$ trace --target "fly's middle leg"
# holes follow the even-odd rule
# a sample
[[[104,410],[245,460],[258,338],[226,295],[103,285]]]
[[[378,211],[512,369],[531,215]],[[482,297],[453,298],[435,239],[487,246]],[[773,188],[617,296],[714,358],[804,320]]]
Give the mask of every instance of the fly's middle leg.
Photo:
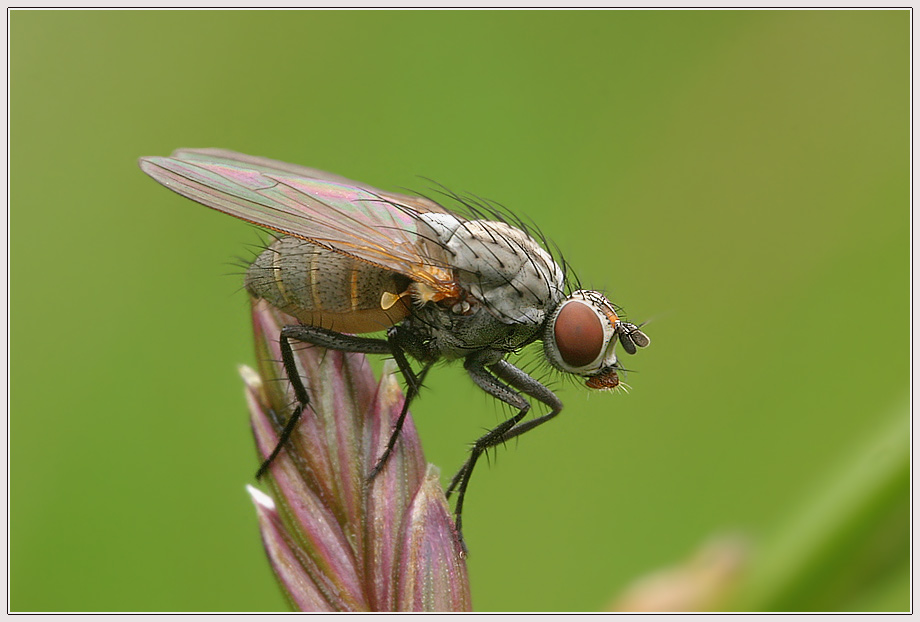
[[[263,476],[289,439],[309,402],[309,396],[298,371],[291,341],[299,341],[328,349],[346,352],[370,354],[391,354],[391,347],[388,341],[383,339],[365,338],[336,332],[323,328],[305,325],[290,325],[282,328],[279,341],[283,366],[293,389],[297,404],[285,423],[277,444],[269,456],[263,462],[256,474],[257,479]]]
[[[446,493],[449,498],[454,491],[458,493],[455,507],[456,527],[461,545],[465,552],[466,548],[462,536],[462,513],[465,496],[473,469],[480,456],[488,449],[503,444],[508,440],[536,427],[554,417],[561,411],[563,404],[552,391],[523,371],[503,359],[487,368],[481,363],[472,358],[465,365],[470,376],[477,385],[492,396],[518,409],[517,414],[500,424],[478,439],[472,446],[468,460],[452,479]],[[529,410],[531,405],[518,391],[527,395],[550,407],[550,412],[535,419],[522,423]]]

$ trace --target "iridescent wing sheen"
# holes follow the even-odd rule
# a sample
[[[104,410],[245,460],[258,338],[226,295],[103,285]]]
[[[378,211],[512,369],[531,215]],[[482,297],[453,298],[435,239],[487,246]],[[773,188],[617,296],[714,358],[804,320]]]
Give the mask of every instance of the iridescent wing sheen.
[[[456,287],[446,256],[441,253],[441,248],[423,232],[419,214],[427,212],[447,213],[446,209],[427,199],[387,192],[332,174],[309,168],[218,149],[187,150],[175,151],[171,157],[145,157],[140,159],[141,169],[164,186],[199,203],[257,225],[337,251],[404,274],[431,287],[435,292],[454,293]]]
[[[425,197],[395,193],[378,189],[358,181],[317,169],[258,156],[253,156],[229,150],[213,148],[203,149],[181,149],[174,151],[170,157],[190,161],[195,160],[207,163],[221,164],[255,170],[269,174],[284,173],[312,179],[328,181],[363,189],[399,204],[409,207],[419,212],[453,213],[437,203]]]

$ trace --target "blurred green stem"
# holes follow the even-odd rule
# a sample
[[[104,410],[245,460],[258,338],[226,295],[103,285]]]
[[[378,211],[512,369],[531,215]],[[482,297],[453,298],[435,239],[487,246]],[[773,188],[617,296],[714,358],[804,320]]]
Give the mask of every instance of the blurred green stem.
[[[877,435],[867,439],[867,443],[822,492],[771,541],[765,541],[745,583],[729,608],[738,611],[826,611],[857,610],[869,607],[909,609],[909,588],[900,591],[900,599],[888,587],[909,568],[910,532],[910,409],[902,407],[885,420]]]

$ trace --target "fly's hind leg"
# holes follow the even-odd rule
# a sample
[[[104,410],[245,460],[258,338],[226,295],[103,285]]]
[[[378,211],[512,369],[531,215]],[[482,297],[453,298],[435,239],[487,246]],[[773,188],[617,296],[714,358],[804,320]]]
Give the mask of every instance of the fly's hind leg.
[[[309,402],[309,397],[298,371],[291,341],[300,341],[328,349],[346,352],[370,354],[391,354],[391,344],[385,339],[366,338],[340,333],[317,327],[305,325],[290,325],[282,328],[280,335],[280,347],[284,369],[292,386],[297,404],[285,424],[275,448],[262,464],[256,474],[257,479],[263,476],[289,439]]]
[[[452,479],[446,493],[448,497],[456,490],[457,498],[455,507],[456,527],[461,544],[466,551],[462,536],[462,513],[465,496],[473,469],[480,456],[488,449],[504,443],[508,440],[534,428],[554,417],[561,411],[563,404],[553,392],[523,371],[503,359],[487,367],[475,359],[469,359],[465,365],[470,376],[477,385],[492,396],[518,409],[518,414],[500,424],[477,440],[472,446],[468,460]],[[530,404],[520,393],[525,394],[550,407],[550,412],[538,418],[522,423],[530,408]]]

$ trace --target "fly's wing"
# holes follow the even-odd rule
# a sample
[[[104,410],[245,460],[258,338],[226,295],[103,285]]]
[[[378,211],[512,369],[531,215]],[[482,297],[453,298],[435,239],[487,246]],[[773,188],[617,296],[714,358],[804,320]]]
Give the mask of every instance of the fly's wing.
[[[404,274],[446,296],[454,295],[456,287],[451,270],[440,248],[421,231],[420,213],[434,210],[423,203],[411,205],[402,201],[415,198],[381,192],[341,177],[308,168],[221,150],[179,150],[170,157],[146,157],[140,159],[141,169],[164,186],[199,203],[257,225],[337,251]],[[430,201],[424,200],[442,212],[447,210]]]
[[[327,181],[363,189],[399,204],[409,207],[419,212],[451,213],[445,208],[433,201],[424,197],[389,192],[331,173],[308,167],[263,157],[244,154],[228,150],[213,148],[203,149],[178,149],[171,154],[172,158],[188,161],[201,161],[205,163],[221,164],[255,170],[270,174],[283,173],[306,178]]]

